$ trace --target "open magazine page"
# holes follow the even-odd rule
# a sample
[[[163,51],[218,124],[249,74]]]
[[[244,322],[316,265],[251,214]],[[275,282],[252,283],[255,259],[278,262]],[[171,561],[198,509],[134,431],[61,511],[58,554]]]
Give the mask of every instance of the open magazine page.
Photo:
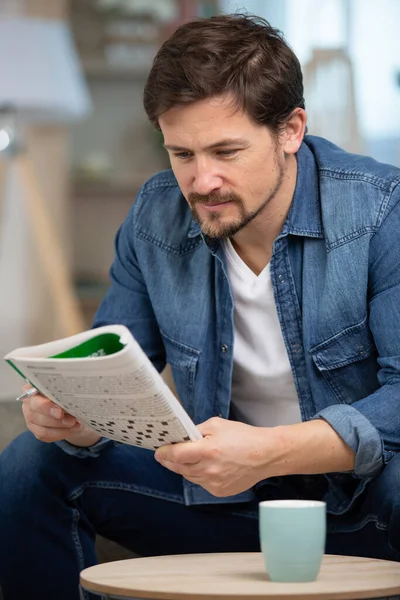
[[[185,411],[137,343],[134,339],[122,350],[114,355],[76,359],[59,359],[13,358],[13,362],[38,389],[78,419],[105,437],[125,443],[152,449],[166,444],[199,439],[201,435]]]

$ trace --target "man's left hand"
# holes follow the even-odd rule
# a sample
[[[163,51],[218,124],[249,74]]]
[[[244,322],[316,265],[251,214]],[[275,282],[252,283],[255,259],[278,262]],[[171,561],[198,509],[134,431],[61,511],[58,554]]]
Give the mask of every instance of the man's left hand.
[[[190,481],[201,486],[216,497],[223,497],[233,495],[248,489],[268,475],[269,449],[272,455],[274,436],[273,429],[252,426],[238,422],[226,420],[214,416],[197,427],[204,437],[199,441],[162,446],[156,451],[155,458],[160,464]]]

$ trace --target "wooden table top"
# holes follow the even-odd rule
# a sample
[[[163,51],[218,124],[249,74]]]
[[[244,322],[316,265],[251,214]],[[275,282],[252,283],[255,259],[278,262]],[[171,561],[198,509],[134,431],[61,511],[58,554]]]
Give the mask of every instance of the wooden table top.
[[[171,556],[140,558],[113,562],[90,567],[81,572],[81,584],[84,589],[100,594],[130,598],[150,598],[156,600],[241,600],[268,599],[285,600],[294,599],[321,600],[375,598],[400,594],[400,563],[366,558],[325,555],[317,581],[308,583],[278,583],[270,582],[266,573],[261,553],[223,553],[219,554],[175,555]]]

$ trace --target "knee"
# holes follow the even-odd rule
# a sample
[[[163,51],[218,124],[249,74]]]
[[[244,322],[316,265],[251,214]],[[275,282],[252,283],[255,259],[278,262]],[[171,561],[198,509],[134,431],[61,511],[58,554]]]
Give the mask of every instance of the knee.
[[[400,508],[400,454],[396,454],[384,468],[380,475],[376,479],[373,485],[376,487],[376,491],[380,496],[382,501],[390,501],[390,503],[398,505]]]
[[[400,454],[396,454],[385,467],[380,475],[371,483],[370,494],[370,505],[374,506],[380,527],[387,534],[389,545],[397,554],[394,560],[400,560]]]
[[[384,528],[388,526],[396,528],[396,531],[400,532],[400,455],[395,455],[384,468],[380,474],[374,479],[370,483],[367,490],[368,504],[370,508],[370,512],[375,516]]]
[[[25,432],[16,438],[0,455],[0,502],[3,508],[6,504],[19,504],[23,501],[25,505],[35,489],[39,491],[41,486],[45,487],[51,475],[51,471],[55,471],[57,467],[54,461],[54,456],[63,452],[52,444],[47,444],[40,442],[29,432]]]

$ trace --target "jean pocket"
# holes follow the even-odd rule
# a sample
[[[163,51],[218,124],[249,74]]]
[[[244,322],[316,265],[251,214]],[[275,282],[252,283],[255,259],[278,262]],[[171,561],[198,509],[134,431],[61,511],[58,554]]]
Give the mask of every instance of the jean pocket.
[[[350,404],[374,392],[379,386],[377,375],[378,371],[377,352],[370,329],[367,324],[367,320],[365,319],[359,323],[346,329],[311,348],[309,352],[317,369],[327,382],[340,402]]]

